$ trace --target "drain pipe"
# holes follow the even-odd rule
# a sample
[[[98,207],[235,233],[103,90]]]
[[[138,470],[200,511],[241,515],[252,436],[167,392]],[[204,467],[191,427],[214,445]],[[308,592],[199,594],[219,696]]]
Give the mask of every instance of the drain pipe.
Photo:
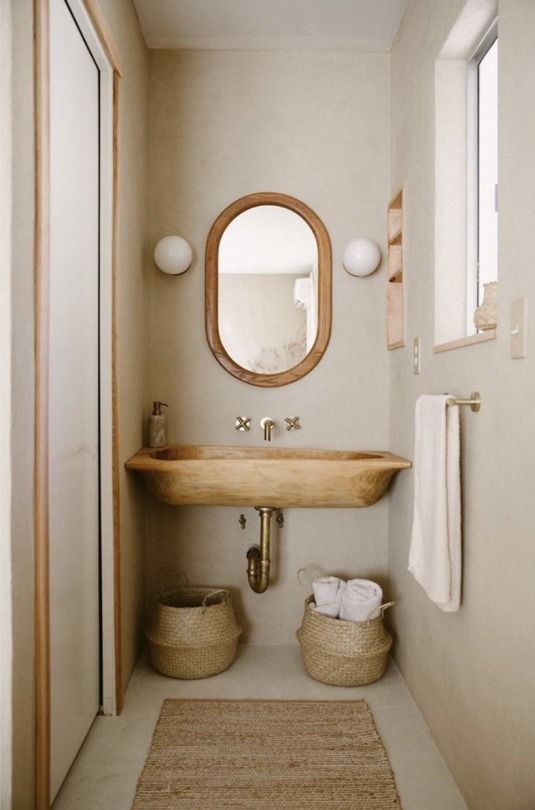
[[[271,524],[273,512],[278,510],[274,507],[254,507],[260,513],[261,525],[261,542],[260,547],[256,545],[249,548],[247,552],[247,558],[248,562],[247,571],[248,579],[251,589],[257,593],[264,593],[270,585],[270,566]]]

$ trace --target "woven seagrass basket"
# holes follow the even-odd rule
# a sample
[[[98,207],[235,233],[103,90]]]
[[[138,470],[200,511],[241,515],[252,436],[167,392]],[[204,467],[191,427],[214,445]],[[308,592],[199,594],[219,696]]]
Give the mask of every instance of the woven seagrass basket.
[[[156,602],[146,632],[152,665],[160,673],[170,677],[182,679],[196,679],[209,677],[225,670],[233,663],[237,653],[238,639],[242,631],[236,619],[230,594],[226,589],[195,586],[178,588],[167,593]]]
[[[329,618],[314,610],[314,597],[310,596],[305,601],[305,609],[302,624],[296,635],[299,641],[305,670],[313,679],[329,685],[342,686],[361,686],[377,680],[384,674],[392,639],[383,624],[383,612],[394,603],[381,605],[381,615],[376,618],[360,622]]]

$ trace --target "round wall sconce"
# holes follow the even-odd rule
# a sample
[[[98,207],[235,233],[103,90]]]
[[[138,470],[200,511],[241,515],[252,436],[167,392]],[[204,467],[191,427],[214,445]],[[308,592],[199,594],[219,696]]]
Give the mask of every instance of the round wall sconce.
[[[375,242],[366,238],[357,238],[348,243],[343,254],[343,265],[345,269],[349,274],[360,277],[369,275],[377,269],[381,260],[381,254],[379,248]]]
[[[187,241],[179,236],[172,235],[161,238],[154,249],[154,259],[157,266],[165,273],[172,275],[176,275],[184,273],[191,265],[193,256],[191,247]]]

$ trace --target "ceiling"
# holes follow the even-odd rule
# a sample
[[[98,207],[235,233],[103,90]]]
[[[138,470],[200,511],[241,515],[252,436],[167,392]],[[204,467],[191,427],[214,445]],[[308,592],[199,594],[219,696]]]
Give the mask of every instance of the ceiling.
[[[211,49],[336,50],[389,51],[409,0],[133,0],[147,44],[152,49]]]

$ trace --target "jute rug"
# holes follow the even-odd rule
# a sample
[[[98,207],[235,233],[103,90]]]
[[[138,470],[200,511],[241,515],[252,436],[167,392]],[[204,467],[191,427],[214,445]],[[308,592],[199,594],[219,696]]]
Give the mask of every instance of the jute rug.
[[[401,807],[391,769],[371,713],[365,701],[243,701],[165,700],[143,771],[139,780],[132,810],[220,810],[227,807],[236,810],[279,810],[290,808],[333,810],[388,810]]]

